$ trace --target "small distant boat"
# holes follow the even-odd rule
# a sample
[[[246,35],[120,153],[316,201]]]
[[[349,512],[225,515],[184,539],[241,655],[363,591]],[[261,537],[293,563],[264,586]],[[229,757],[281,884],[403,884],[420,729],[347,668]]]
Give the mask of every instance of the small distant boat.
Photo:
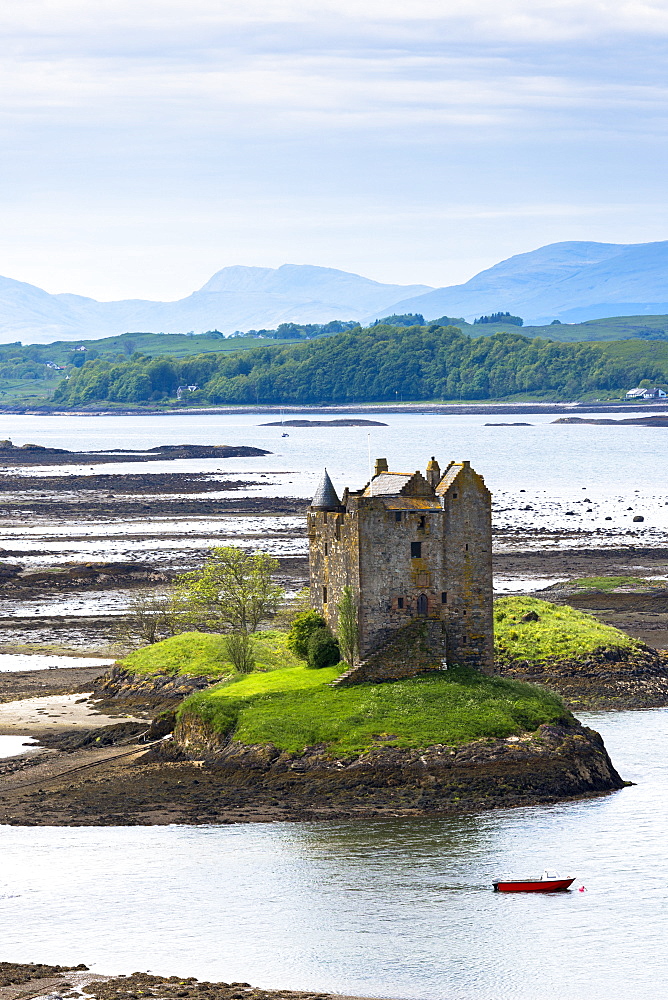
[[[517,876],[509,876],[493,881],[494,891],[503,892],[520,892],[535,891],[550,892],[567,890],[575,880],[575,878],[561,877],[554,873],[545,871],[539,876],[531,876],[522,878]]]
[[[281,434],[282,438],[286,438],[290,436],[289,435],[287,432],[285,432]]]

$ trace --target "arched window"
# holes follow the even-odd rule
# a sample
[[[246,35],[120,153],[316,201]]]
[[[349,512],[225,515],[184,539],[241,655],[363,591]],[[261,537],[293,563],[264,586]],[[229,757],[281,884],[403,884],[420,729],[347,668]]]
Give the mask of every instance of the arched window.
[[[417,601],[417,611],[419,615],[427,615],[428,611],[428,599],[426,595],[420,594]]]

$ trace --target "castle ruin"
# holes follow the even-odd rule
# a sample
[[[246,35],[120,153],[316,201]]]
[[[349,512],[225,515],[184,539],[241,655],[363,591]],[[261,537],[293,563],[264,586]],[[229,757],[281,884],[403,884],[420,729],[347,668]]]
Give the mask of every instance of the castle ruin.
[[[438,463],[433,457],[424,474],[389,472],[386,459],[377,459],[373,477],[361,491],[344,490],[340,500],[326,471],[308,512],[311,603],[335,632],[344,587],[351,588],[358,615],[359,649],[353,668],[340,680],[345,683],[411,676],[423,671],[464,664],[485,671],[493,664],[491,525],[491,496],[482,479],[466,462],[451,462],[442,474]]]

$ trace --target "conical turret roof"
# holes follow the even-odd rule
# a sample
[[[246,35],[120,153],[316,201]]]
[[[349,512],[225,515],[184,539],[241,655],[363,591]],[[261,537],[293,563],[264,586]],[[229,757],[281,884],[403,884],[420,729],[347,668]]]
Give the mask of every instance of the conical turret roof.
[[[336,492],[326,469],[325,468],[323,478],[318,488],[312,501],[311,508],[316,510],[331,511],[341,508],[341,502]]]

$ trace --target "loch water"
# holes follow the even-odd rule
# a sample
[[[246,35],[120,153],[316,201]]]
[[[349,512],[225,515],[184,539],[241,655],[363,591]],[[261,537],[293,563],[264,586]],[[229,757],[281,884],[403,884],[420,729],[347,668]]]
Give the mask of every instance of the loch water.
[[[326,990],[361,996],[442,1000],[610,1000],[615,997],[656,1000],[668,979],[668,853],[665,849],[668,826],[668,710],[588,714],[584,721],[600,731],[623,777],[637,784],[603,797],[548,806],[495,811],[449,819],[401,819],[190,827],[60,828],[0,828],[0,918],[3,960],[74,964],[84,960],[97,972],[148,971],[285,988]],[[574,891],[556,894],[495,894],[491,887],[491,876],[508,871],[539,872],[547,865],[576,876]]]
[[[609,1000],[614,997],[655,1000],[668,980],[668,814],[668,709],[580,716],[600,732],[621,775],[637,784],[607,796],[549,806],[489,812],[455,818],[185,827],[0,828],[0,935],[2,960],[86,964],[100,972],[147,971],[280,987],[416,1000]],[[555,425],[551,414],[517,416],[379,414],[387,428],[290,428],[286,439],[279,428],[258,426],[277,417],[254,414],[138,417],[4,416],[2,437],[72,449],[141,448],[180,442],[257,445],[273,453],[260,458],[42,469],[42,474],[205,471],[217,476],[255,479],[250,495],[309,496],[325,464],[339,487],[361,485],[367,477],[369,457],[386,456],[395,468],[412,471],[434,454],[441,460],[469,458],[496,494],[496,524],[570,529],[567,545],[666,544],[668,533],[668,428]],[[501,895],[491,892],[491,877],[505,872],[538,873],[547,866],[576,876],[574,891],[550,895]],[[34,546],[28,529],[18,525],[7,547]],[[531,422],[531,427],[486,427],[485,422]],[[640,527],[631,521],[636,512],[646,517]],[[8,470],[20,487],[21,470]]]

